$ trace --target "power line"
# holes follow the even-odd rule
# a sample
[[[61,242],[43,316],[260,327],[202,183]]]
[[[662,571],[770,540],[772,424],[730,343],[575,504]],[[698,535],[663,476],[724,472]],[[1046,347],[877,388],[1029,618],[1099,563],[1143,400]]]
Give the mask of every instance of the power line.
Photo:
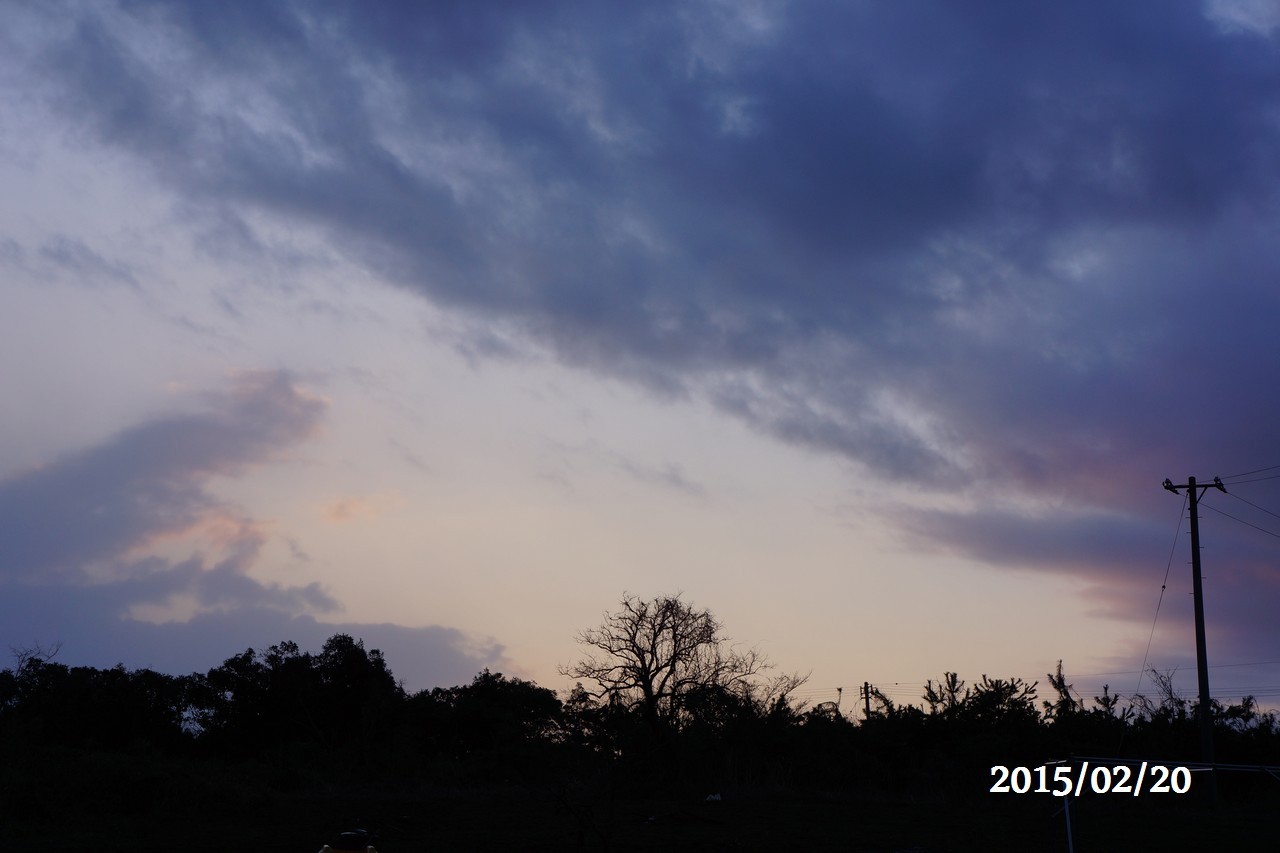
[[[888,686],[877,688],[887,694],[904,692],[923,687],[928,679],[890,682],[882,681],[877,683]],[[1211,670],[1221,669],[1266,666],[1280,666],[1280,660],[1268,660],[1208,665]],[[1141,670],[1125,670],[1090,673],[1065,672],[1072,679],[1087,679],[1136,674]],[[833,694],[839,689],[835,686],[828,687],[818,686],[811,687],[807,686],[794,691],[791,695],[800,696],[804,695]],[[846,680],[846,684],[856,680],[851,678]]]
[[[1269,683],[1261,684],[1250,684],[1246,683],[1216,688],[1211,695],[1211,699],[1230,704],[1247,696],[1259,701],[1280,698],[1280,684]],[[906,705],[923,698],[924,683],[913,689],[903,684],[897,689],[874,688],[875,693],[889,698],[900,704]],[[1081,684],[1079,679],[1112,674],[1130,674],[1134,671],[1071,676],[1074,683],[1072,690],[1083,702],[1087,694],[1093,694],[1103,689],[1106,684]],[[1280,662],[1253,662],[1247,663],[1216,665],[1210,668],[1239,667],[1280,664]],[[822,697],[793,694],[793,698],[807,704]],[[1115,693],[1110,695],[1133,702],[1140,694],[1136,692],[1131,694]],[[829,697],[834,688],[824,694]]]
[[[1134,692],[1136,694],[1140,688],[1142,679],[1145,671],[1164,594],[1167,588],[1167,584],[1181,529],[1181,522],[1187,506],[1188,496],[1184,496],[1184,502],[1180,510],[1173,540],[1167,563],[1165,575],[1163,579],[1152,626],[1142,664],[1140,668],[1138,682]]]
[[[1263,481],[1276,479],[1280,479],[1280,474],[1263,477],[1259,477],[1245,480],[1236,480],[1231,482],[1231,485],[1237,485]]]
[[[1223,478],[1225,480],[1229,480],[1237,477],[1246,476],[1272,470],[1280,469],[1280,465],[1277,465],[1253,470],[1230,475]]]
[[[1072,679],[1087,678],[1099,678],[1111,676],[1126,675],[1134,674],[1144,670],[1128,670],[1126,671],[1117,671],[1097,673],[1068,673]],[[1280,660],[1273,661],[1249,662],[1209,665],[1210,670],[1211,669],[1280,665]]]
[[[1280,515],[1243,498],[1233,493],[1227,493],[1232,497],[1243,502],[1260,511],[1277,518],[1280,518]]]
[[[1245,521],[1207,504],[1201,504],[1205,508],[1259,531],[1280,539],[1280,534],[1274,532]]]

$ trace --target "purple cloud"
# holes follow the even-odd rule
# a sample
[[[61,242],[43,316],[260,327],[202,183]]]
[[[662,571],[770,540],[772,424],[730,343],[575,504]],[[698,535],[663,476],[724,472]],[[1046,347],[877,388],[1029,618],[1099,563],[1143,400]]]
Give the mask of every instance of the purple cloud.
[[[977,476],[1028,490],[1065,492],[1079,476],[1109,481],[1118,467],[1151,477],[1153,447],[1177,456],[1221,434],[1228,467],[1262,452],[1243,415],[1275,417],[1274,404],[1242,403],[1212,378],[1224,371],[1260,385],[1277,377],[1257,356],[1280,296],[1266,283],[1280,261],[1269,234],[1276,173],[1278,70],[1265,37],[1224,29],[1191,4],[958,7],[931,3],[790,7],[755,17],[697,5],[668,11],[589,10],[575,3],[462,14],[448,5],[391,13],[234,3],[211,18],[196,5],[140,4],[83,15],[46,44],[47,93],[105,144],[135,155],[165,181],[251,235],[250,211],[310,222],[331,234],[335,245],[392,280],[472,316],[513,325],[569,363],[675,393],[702,395],[774,436],[928,487],[953,489]],[[1191,328],[1232,329],[1210,365],[1171,367]],[[1183,393],[1224,414],[1214,426],[1172,427],[1167,410]],[[245,98],[189,97],[189,80],[209,80]],[[173,48],[163,56],[136,47],[139,33],[161,33]],[[269,125],[250,122],[244,99],[273,116]]]
[[[0,482],[0,572],[15,580],[84,582],[92,565],[119,561],[158,537],[182,533],[201,523],[236,513],[211,496],[205,486],[214,475],[236,476],[306,438],[318,427],[326,404],[301,392],[286,372],[239,374],[228,394],[211,397],[207,413],[155,419],[126,430],[95,447],[67,455],[35,469],[15,474]],[[240,553],[232,562],[241,566],[249,560],[243,549],[255,549],[261,542],[250,520],[233,521],[232,537]]]
[[[1273,325],[1279,311],[1280,68],[1272,30],[1225,25],[1198,3],[1059,4],[810,3],[785,6],[537,4],[344,7],[287,3],[125,4],[24,12],[39,33],[27,65],[30,88],[82,137],[131,159],[182,197],[194,231],[270,252],[254,221],[281,220],[316,229],[353,262],[466,318],[475,358],[523,347],[554,353],[564,364],[708,402],[780,440],[839,458],[925,495],[1001,494],[1000,511],[885,513],[918,543],[994,563],[1125,579],[1140,554],[1160,553],[1170,509],[1158,481],[1273,465],[1280,379]],[[60,463],[19,481],[31,505],[0,491],[0,509],[31,513],[42,499],[82,524],[70,538],[22,527],[10,566],[65,570],[90,554],[119,553],[144,530],[178,529],[206,510],[208,497],[181,477],[175,482],[106,468],[140,456],[124,435],[113,452]],[[92,488],[72,502],[68,482],[116,482],[105,518]],[[177,431],[206,452],[235,431]],[[1270,557],[1255,555],[1248,568],[1273,578]],[[1243,591],[1230,612],[1253,612]]]
[[[208,668],[247,646],[263,647],[287,638],[316,649],[334,632],[352,633],[387,652],[398,676],[415,688],[462,683],[484,666],[510,665],[498,643],[475,641],[456,629],[439,626],[412,628],[390,624],[318,623],[312,614],[332,614],[342,607],[319,583],[289,586],[261,581],[250,574],[267,539],[264,526],[209,492],[213,477],[236,477],[275,458],[315,434],[325,415],[327,404],[303,391],[288,372],[239,373],[225,393],[208,395],[204,412],[157,418],[127,429],[101,443],[0,481],[0,618],[6,640],[18,647],[60,643],[65,656],[85,665],[109,666],[121,661],[177,673]],[[182,561],[144,554],[160,539],[179,536],[198,530],[215,546],[216,558],[198,551]],[[131,607],[166,604],[179,598],[197,603],[198,611],[190,620],[154,623],[128,618]]]

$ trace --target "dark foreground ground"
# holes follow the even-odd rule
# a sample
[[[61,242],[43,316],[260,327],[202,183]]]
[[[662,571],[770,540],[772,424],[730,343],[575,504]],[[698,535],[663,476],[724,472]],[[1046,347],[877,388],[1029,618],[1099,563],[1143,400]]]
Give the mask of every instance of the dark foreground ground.
[[[175,791],[120,790],[104,794],[112,808],[85,799],[43,802],[18,814],[6,809],[0,851],[271,851],[313,853],[340,831],[363,827],[380,833],[379,851],[732,851],[1034,851],[1068,851],[1067,819],[1060,801],[1047,796],[955,796],[955,792],[887,796],[756,791],[724,792],[719,803],[691,797],[610,798],[588,787],[535,790],[516,788],[379,792],[353,784],[345,791],[260,795],[248,790],[218,794],[196,783],[190,799],[175,798]],[[1197,802],[1195,795],[1134,798],[1087,797],[1070,802],[1074,851],[1273,849],[1280,832],[1280,782],[1264,780],[1216,808]]]

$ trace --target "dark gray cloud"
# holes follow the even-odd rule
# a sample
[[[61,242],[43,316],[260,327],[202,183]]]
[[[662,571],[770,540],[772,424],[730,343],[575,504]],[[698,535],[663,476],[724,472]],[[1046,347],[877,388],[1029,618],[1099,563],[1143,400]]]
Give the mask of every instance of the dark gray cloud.
[[[302,392],[285,372],[240,373],[228,393],[209,396],[207,412],[158,418],[127,429],[95,447],[72,453],[29,471],[15,473],[0,482],[0,589],[4,590],[5,611],[12,617],[13,596],[36,590],[54,590],[85,602],[103,619],[121,621],[137,605],[164,605],[186,598],[202,609],[271,608],[290,613],[335,611],[340,605],[316,583],[296,588],[258,581],[248,574],[267,538],[260,524],[208,492],[212,477],[239,475],[307,438],[318,426],[326,404]],[[215,554],[195,553],[180,561],[149,555],[161,541],[189,535]]]
[[[883,518],[915,548],[971,559],[1013,571],[1066,573],[1086,582],[1085,598],[1096,615],[1151,624],[1156,617],[1162,632],[1189,641],[1193,629],[1190,525],[1185,500],[1148,483],[1147,515],[1098,512],[1085,501],[1060,503],[1031,514],[1015,510],[984,509],[968,512],[896,508],[885,511]],[[1275,660],[1267,649],[1274,644],[1275,605],[1280,599],[1280,517],[1280,480],[1273,471],[1230,478],[1227,495],[1212,489],[1204,490],[1198,511],[1208,631],[1217,661]],[[1029,605],[1050,611],[1059,603],[1046,599]]]
[[[232,218],[236,211],[271,211],[329,228],[348,252],[437,300],[519,324],[570,362],[675,389],[699,389],[717,374],[759,373],[757,401],[719,393],[727,407],[787,440],[841,453],[879,471],[920,481],[955,482],[948,456],[971,459],[976,474],[1011,465],[987,437],[1015,431],[1013,473],[1035,480],[1063,469],[1058,448],[1089,441],[1090,411],[1139,386],[1171,381],[1166,358],[1193,319],[1247,320],[1277,306],[1260,284],[1276,259],[1263,234],[1241,235],[1231,223],[1269,212],[1274,202],[1277,67],[1271,43],[1255,34],[1224,33],[1193,4],[958,7],[910,3],[776,8],[768,25],[698,7],[628,13],[551,6],[480,13],[437,6],[413,12],[255,3],[212,17],[195,6],[142,4],[82,17],[46,54],[63,103],[105,141],[143,157],[160,176]],[[868,397],[885,387],[948,426],[945,444],[935,448]],[[159,37],[172,47],[163,61],[137,45]],[[806,345],[824,339],[842,344],[830,361]]]
[[[383,623],[319,622],[309,615],[271,606],[253,605],[203,613],[186,622],[154,623],[118,618],[104,608],[100,589],[7,586],[3,603],[4,640],[11,648],[60,647],[58,660],[75,665],[110,667],[118,663],[177,674],[205,671],[247,648],[261,649],[284,640],[292,640],[305,649],[318,650],[327,638],[338,632],[364,639],[367,647],[383,650],[396,677],[412,690],[465,683],[484,667],[511,671],[511,663],[502,646],[492,641],[479,641],[454,628],[435,626],[415,628]]]
[[[483,667],[506,663],[501,645],[473,640],[454,628],[317,622],[312,614],[334,614],[342,606],[316,582],[289,587],[250,576],[268,537],[262,525],[209,492],[214,477],[234,477],[275,458],[317,431],[327,405],[302,391],[287,372],[242,372],[226,393],[208,395],[204,412],[156,418],[125,430],[103,443],[0,480],[0,641],[18,647],[62,645],[63,658],[78,664],[108,666],[120,662],[178,673],[206,669],[248,646],[260,648],[287,638],[317,649],[333,632],[348,632],[387,652],[397,675],[413,687],[460,684]],[[129,618],[135,607],[195,604],[198,613],[190,620],[155,623]],[[199,551],[179,560],[147,554],[165,539],[192,535]],[[307,560],[295,540],[286,541],[296,560]]]
[[[158,537],[183,533],[215,516],[230,516],[234,556],[228,567],[241,566],[261,541],[254,524],[209,495],[206,486],[214,475],[234,476],[307,438],[318,426],[326,404],[301,392],[286,372],[241,373],[229,393],[209,398],[209,412],[155,419],[126,430],[95,447],[76,452],[29,471],[15,473],[0,482],[0,579],[86,581],[94,567],[121,561],[130,551],[148,545]]]
[[[251,216],[266,214],[321,228],[347,256],[484,326],[511,330],[576,366],[630,379],[662,393],[701,397],[781,440],[845,457],[887,478],[928,490],[999,489],[1006,500],[1079,500],[1070,521],[1016,510],[963,527],[945,518],[896,517],[919,537],[1002,564],[1014,559],[1076,571],[1087,553],[1134,554],[1168,509],[1149,495],[1153,483],[1186,470],[1204,476],[1277,462],[1272,435],[1280,414],[1272,324],[1280,312],[1277,175],[1280,168],[1280,51],[1266,30],[1224,26],[1194,2],[953,5],[929,2],[766,5],[430,4],[426,6],[260,3],[99,5],[51,12],[37,90],[98,143],[129,154],[244,245],[258,245]]]
[[[40,248],[40,257],[63,271],[67,278],[77,283],[104,282],[136,286],[136,277],[124,264],[107,259],[76,238],[61,235],[50,239]]]

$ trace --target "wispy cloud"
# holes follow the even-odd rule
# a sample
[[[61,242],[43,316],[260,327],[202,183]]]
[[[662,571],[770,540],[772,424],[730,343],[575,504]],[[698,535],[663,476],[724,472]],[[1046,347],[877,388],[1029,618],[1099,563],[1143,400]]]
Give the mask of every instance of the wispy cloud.
[[[674,461],[657,462],[639,458],[633,453],[626,453],[603,445],[596,440],[574,445],[553,441],[544,443],[543,466],[538,476],[571,489],[576,475],[582,470],[602,467],[622,474],[631,480],[693,497],[705,497],[707,488],[687,474],[683,465]]]
[[[402,502],[402,498],[397,494],[387,493],[385,494],[356,495],[340,498],[326,505],[323,510],[324,519],[332,523],[346,523],[363,520],[372,520],[378,518],[390,508]]]
[[[124,284],[136,287],[137,281],[132,271],[124,264],[106,258],[80,240],[66,235],[59,235],[48,240],[40,247],[39,256],[69,279],[77,283],[105,283]]]

